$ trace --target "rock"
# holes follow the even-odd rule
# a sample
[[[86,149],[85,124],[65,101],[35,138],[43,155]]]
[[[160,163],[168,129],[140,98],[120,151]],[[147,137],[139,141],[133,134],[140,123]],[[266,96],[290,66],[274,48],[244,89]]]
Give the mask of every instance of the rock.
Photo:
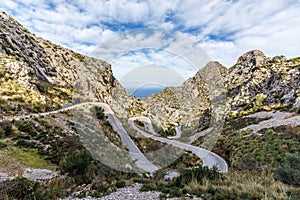
[[[298,97],[293,105],[294,108],[300,108],[300,97]]]
[[[22,176],[27,179],[35,181],[42,180],[49,180],[57,176],[57,173],[51,171],[46,169],[40,169],[26,168]]]
[[[9,176],[9,175],[4,173],[0,173],[0,182],[1,182],[13,179],[13,178]]]
[[[166,175],[164,176],[164,180],[169,181],[175,178],[176,177],[180,176],[180,173],[179,173],[175,171],[170,171],[166,172]]]

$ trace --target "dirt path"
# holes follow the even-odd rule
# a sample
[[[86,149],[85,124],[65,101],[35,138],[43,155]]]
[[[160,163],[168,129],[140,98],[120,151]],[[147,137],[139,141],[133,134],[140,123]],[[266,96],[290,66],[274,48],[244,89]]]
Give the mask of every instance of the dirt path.
[[[300,125],[300,115],[295,113],[282,112],[276,111],[278,112],[267,112],[265,111],[261,112],[257,112],[257,113],[246,116],[244,117],[251,118],[270,118],[270,119],[259,122],[261,123],[250,125],[240,130],[252,130],[253,135],[254,134],[263,129],[268,128],[276,127],[284,125],[289,125],[294,127]]]

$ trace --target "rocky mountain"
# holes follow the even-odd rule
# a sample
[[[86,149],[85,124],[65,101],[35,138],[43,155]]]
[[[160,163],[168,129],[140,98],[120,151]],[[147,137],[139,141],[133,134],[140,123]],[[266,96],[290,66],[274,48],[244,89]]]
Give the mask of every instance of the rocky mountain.
[[[168,128],[172,122],[187,126],[195,125],[201,127],[203,126],[201,119],[204,113],[217,114],[221,114],[225,113],[227,118],[252,113],[258,110],[267,110],[283,108],[290,109],[295,109],[300,106],[300,58],[287,59],[283,56],[277,56],[273,58],[268,58],[260,50],[254,50],[246,53],[237,59],[236,64],[228,69],[217,62],[210,62],[193,77],[184,82],[180,87],[174,88],[167,88],[158,94],[152,95],[143,101],[144,109],[144,114],[149,116],[155,122],[165,128]],[[211,120],[210,116],[206,116],[207,120]]]
[[[152,95],[146,99],[137,100],[130,96],[114,77],[109,63],[101,60],[82,55],[71,50],[59,46],[32,34],[9,15],[0,12],[0,57],[1,67],[0,72],[1,90],[1,116],[14,115],[29,112],[38,112],[56,109],[67,103],[82,101],[100,101],[110,104],[120,117],[132,116],[142,114],[150,117],[157,126],[167,127],[175,123],[187,126],[201,126],[198,121],[201,116],[209,111],[219,111],[214,114],[223,112],[234,115],[252,109],[256,101],[267,109],[266,105],[276,107],[291,105],[291,107],[299,107],[299,58],[289,59],[279,56],[272,58],[268,58],[260,51],[256,50],[245,53],[238,59],[236,64],[228,69],[217,62],[210,62],[193,77],[185,81],[181,86],[176,88],[168,87],[158,94]]]
[[[2,11],[0,14],[0,58],[1,66],[0,77],[1,87],[0,91],[2,104],[1,115],[15,115],[28,112],[37,112],[53,110],[60,108],[63,104],[81,101],[99,101],[109,103],[117,112],[123,113],[125,108],[118,105],[128,107],[133,99],[125,90],[113,76],[110,64],[104,61],[79,54],[71,50],[67,49],[36,36],[30,32],[11,17]]]

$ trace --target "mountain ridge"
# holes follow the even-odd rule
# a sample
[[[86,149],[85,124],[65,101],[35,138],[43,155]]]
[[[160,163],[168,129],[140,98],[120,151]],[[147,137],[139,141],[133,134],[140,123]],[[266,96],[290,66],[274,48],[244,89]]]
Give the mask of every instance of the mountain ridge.
[[[98,59],[86,56],[52,43],[32,34],[25,28],[10,16],[2,12],[1,19],[0,51],[2,55],[2,61],[6,66],[2,74],[13,83],[40,96],[40,100],[35,101],[43,105],[42,111],[57,109],[66,103],[88,101],[102,101],[111,105],[119,117],[141,115],[149,116],[158,126],[166,127],[171,121],[182,125],[191,126],[198,123],[198,119],[208,110],[213,110],[212,103],[216,99],[222,96],[222,103],[227,107],[222,111],[229,115],[236,115],[259,98],[263,98],[267,103],[279,107],[290,105],[295,106],[299,104],[299,92],[298,81],[300,58],[288,59],[278,55],[273,58],[266,57],[263,52],[256,50],[249,51],[240,56],[232,67],[228,68],[216,61],[209,62],[192,77],[188,79],[179,87],[168,87],[158,94],[151,95],[145,99],[136,99],[126,91],[113,75],[110,64]],[[7,86],[6,90],[15,91],[15,101],[9,102],[14,107],[19,106],[18,99],[27,102],[20,93]],[[26,106],[23,105],[21,110],[26,113]],[[8,91],[2,91],[2,95],[7,96]],[[57,94],[51,91],[55,87]],[[60,100],[54,99],[55,94]],[[31,111],[38,111],[38,109],[31,109]],[[279,95],[281,98],[272,98]],[[35,98],[30,96],[31,101]],[[18,63],[10,66],[14,62]]]

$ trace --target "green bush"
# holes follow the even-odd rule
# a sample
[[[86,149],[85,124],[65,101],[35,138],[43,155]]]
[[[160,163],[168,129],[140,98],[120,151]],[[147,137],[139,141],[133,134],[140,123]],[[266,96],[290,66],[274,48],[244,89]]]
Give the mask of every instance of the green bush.
[[[278,180],[286,184],[297,186],[300,186],[300,153],[296,153],[292,154],[288,153],[289,154],[286,154],[285,160],[277,167],[274,173],[274,179],[277,180]]]
[[[122,181],[117,181],[115,185],[118,189],[119,188],[125,187],[126,184],[125,181],[121,180]]]
[[[139,126],[144,127],[145,126],[144,123],[138,120],[134,120],[134,123],[138,125]]]
[[[0,142],[0,149],[7,147],[7,144],[2,142]]]
[[[96,115],[97,119],[102,120],[106,119],[105,118],[104,109],[102,107],[98,107],[96,106],[92,112]]]
[[[83,175],[85,171],[85,170],[91,162],[92,161],[92,157],[89,151],[85,149],[80,149],[82,150],[73,152],[70,154],[65,158],[65,162],[63,167],[65,172],[66,172],[72,175]]]
[[[190,189],[189,184],[193,183],[194,184],[199,185],[203,184],[205,180],[209,180],[213,181],[216,180],[223,179],[223,175],[218,171],[216,167],[215,167],[211,169],[205,166],[206,167],[201,167],[183,170],[181,173],[181,175],[175,178],[171,181],[167,183],[165,182],[152,182],[144,184],[141,188],[140,191],[145,191],[156,190],[161,192],[164,194],[169,194],[168,198],[169,197],[179,197],[183,196],[188,193],[191,194],[199,196],[204,192],[197,189],[191,188]]]
[[[18,130],[24,132],[24,133],[28,133],[30,135],[35,133],[34,128],[33,130],[32,124],[29,123],[31,122],[23,121],[18,121],[16,124],[18,128]]]
[[[35,84],[37,88],[39,91],[39,92],[43,93],[47,93],[48,91],[48,87],[47,83],[46,83],[42,81],[36,81]]]
[[[209,185],[207,191],[205,191],[205,199],[210,200],[225,200],[223,199],[230,200],[242,199],[249,200],[254,200],[261,199],[261,197],[259,196],[254,196],[248,193],[243,193],[245,192],[227,190],[222,188],[216,187]]]
[[[94,190],[98,191],[99,192],[104,193],[108,190],[110,186],[106,185],[107,184],[98,183],[94,183],[93,185],[92,183],[91,189]]]
[[[1,131],[4,135],[5,136],[7,137],[11,135],[12,133],[12,123],[10,121],[6,120],[5,120],[1,122],[0,123],[0,133]]]
[[[176,134],[176,132],[175,127],[171,127],[165,130],[162,129],[158,131],[159,134],[164,137],[173,136],[177,135]]]
[[[25,139],[19,139],[21,140],[17,140],[17,143],[16,141],[15,146],[24,147],[30,148],[34,148],[35,146],[35,144],[33,142],[24,140]]]
[[[172,189],[171,189],[169,193],[169,197],[179,197],[183,196],[183,194],[181,190],[176,188]]]

